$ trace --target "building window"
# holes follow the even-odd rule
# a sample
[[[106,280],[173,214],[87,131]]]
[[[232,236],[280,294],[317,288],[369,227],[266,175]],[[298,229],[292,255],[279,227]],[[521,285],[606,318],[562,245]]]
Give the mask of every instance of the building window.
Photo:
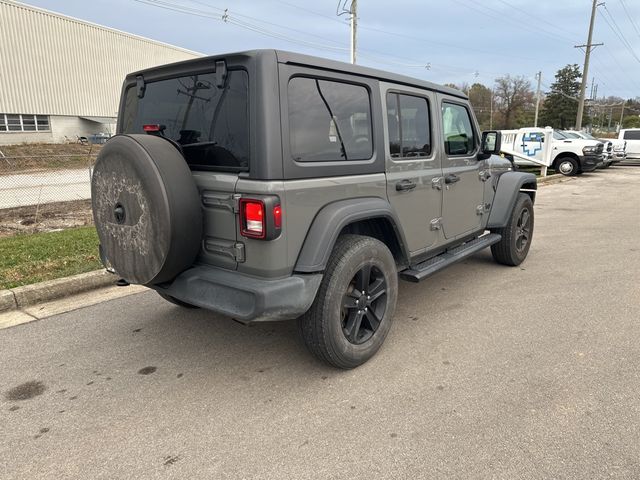
[[[44,115],[11,114],[4,114],[0,113],[0,132],[36,132],[48,131],[50,130],[49,117]]]

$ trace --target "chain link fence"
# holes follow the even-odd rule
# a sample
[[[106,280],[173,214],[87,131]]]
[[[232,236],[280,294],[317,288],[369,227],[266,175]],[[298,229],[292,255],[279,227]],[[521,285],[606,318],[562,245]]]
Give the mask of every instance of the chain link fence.
[[[48,231],[90,224],[92,220],[90,194],[90,183],[92,171],[97,155],[97,149],[88,146],[85,151],[30,155],[22,155],[0,154],[0,236],[6,236],[18,233],[31,233],[41,231]]]

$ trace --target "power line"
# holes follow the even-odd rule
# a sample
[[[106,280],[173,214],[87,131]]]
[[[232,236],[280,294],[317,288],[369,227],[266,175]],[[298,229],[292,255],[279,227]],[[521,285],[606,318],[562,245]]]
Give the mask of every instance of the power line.
[[[565,30],[567,27],[556,25],[546,20],[541,17],[533,15],[531,9],[524,9],[516,5],[511,4],[505,0],[497,0],[507,6],[514,9],[519,11],[525,15],[526,15],[526,18],[533,18],[540,22],[544,23],[552,27],[554,31],[561,30]],[[567,37],[563,37],[572,42],[573,41]],[[573,33],[574,32],[568,32]]]
[[[198,0],[187,0],[187,1],[207,7],[208,11],[167,0],[133,0],[137,2],[168,10],[210,19],[225,23],[279,40],[315,49],[333,52],[342,54],[348,51],[348,47],[343,44],[325,36],[315,35],[309,32],[274,23],[222,9]],[[401,58],[397,54],[389,55],[383,53],[362,49],[361,56],[377,63],[388,65],[451,73],[457,76],[464,75],[470,75],[476,70],[469,66],[462,67],[443,64],[431,61],[419,61]],[[365,29],[399,37],[408,38],[427,43],[441,43],[414,36],[384,30],[364,25],[358,27]],[[273,0],[280,3],[338,23],[344,27],[344,22],[327,15],[295,5],[283,0]],[[322,42],[292,36],[268,28],[263,25],[275,27],[303,35],[321,39]],[[483,78],[490,82],[486,75],[501,76],[505,73],[483,71]],[[443,44],[451,47],[464,49],[468,51],[473,49],[447,44]]]
[[[609,27],[619,39],[623,45],[636,61],[640,64],[640,58],[636,55],[631,46],[622,32],[615,21],[615,20],[604,4],[605,11],[606,11],[610,17],[615,27],[609,21],[605,15],[600,11],[599,12],[601,16],[605,21]]]
[[[624,0],[619,0],[619,1],[623,8],[625,13],[637,35],[640,37],[640,29],[635,22],[631,16],[628,10]]]
[[[216,20],[255,32],[269,37],[319,49],[343,52],[350,50],[346,47],[332,46],[295,38],[276,32],[272,31],[250,22],[236,18],[241,17],[304,34],[324,38],[288,27],[269,22],[262,21],[249,16],[230,12],[195,0],[191,1],[205,6],[220,13],[209,12],[164,0],[133,0],[137,2],[173,11]],[[392,57],[375,52],[371,52],[367,49],[363,49],[363,57],[371,59],[379,63],[384,63],[390,65],[417,68],[435,69],[457,73],[461,72],[468,73],[473,69],[469,67],[463,68],[442,64],[435,64],[431,62],[420,62],[406,59],[409,63],[399,62],[395,59],[401,58],[396,55]],[[500,75],[495,72],[486,72]],[[386,61],[383,57],[387,57]]]
[[[463,3],[462,0],[453,0],[455,1],[463,6],[471,9],[481,14],[500,21],[501,22],[508,22],[517,25],[519,29],[524,29],[537,34],[542,33],[557,40],[573,42],[570,38],[542,28],[538,26],[534,27],[514,19],[500,11],[484,5],[477,7],[475,5],[468,3]],[[493,14],[488,12],[496,12]]]
[[[347,47],[342,47],[327,45],[300,39],[296,39],[280,33],[271,31],[245,21],[239,20],[231,16],[225,8],[223,15],[214,14],[204,11],[165,1],[159,0],[134,0],[134,1],[164,9],[192,15],[216,20],[225,23],[231,24],[263,35],[301,45],[334,52],[345,52],[349,50]]]

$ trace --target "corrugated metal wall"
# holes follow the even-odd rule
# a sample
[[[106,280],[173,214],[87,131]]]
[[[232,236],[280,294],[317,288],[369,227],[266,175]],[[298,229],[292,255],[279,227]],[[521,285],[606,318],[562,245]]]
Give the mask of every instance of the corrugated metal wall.
[[[157,65],[194,58],[199,54],[167,45],[30,7],[12,1],[0,0],[0,113],[13,113],[115,117],[122,83],[126,73]]]

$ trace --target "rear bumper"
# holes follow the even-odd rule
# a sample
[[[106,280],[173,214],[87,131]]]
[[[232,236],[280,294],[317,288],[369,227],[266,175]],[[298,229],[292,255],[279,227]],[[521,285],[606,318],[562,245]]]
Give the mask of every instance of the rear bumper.
[[[322,278],[322,274],[296,275],[278,279],[267,279],[254,277],[235,272],[212,267],[196,266],[182,273],[169,285],[155,285],[151,287],[157,291],[174,297],[185,302],[229,316],[243,323],[263,321],[294,319],[305,313],[310,307],[314,300]]]
[[[603,163],[603,158],[604,158],[602,154],[598,155],[585,155],[580,158],[580,167],[583,172],[589,172],[595,170],[598,166],[598,165]]]

